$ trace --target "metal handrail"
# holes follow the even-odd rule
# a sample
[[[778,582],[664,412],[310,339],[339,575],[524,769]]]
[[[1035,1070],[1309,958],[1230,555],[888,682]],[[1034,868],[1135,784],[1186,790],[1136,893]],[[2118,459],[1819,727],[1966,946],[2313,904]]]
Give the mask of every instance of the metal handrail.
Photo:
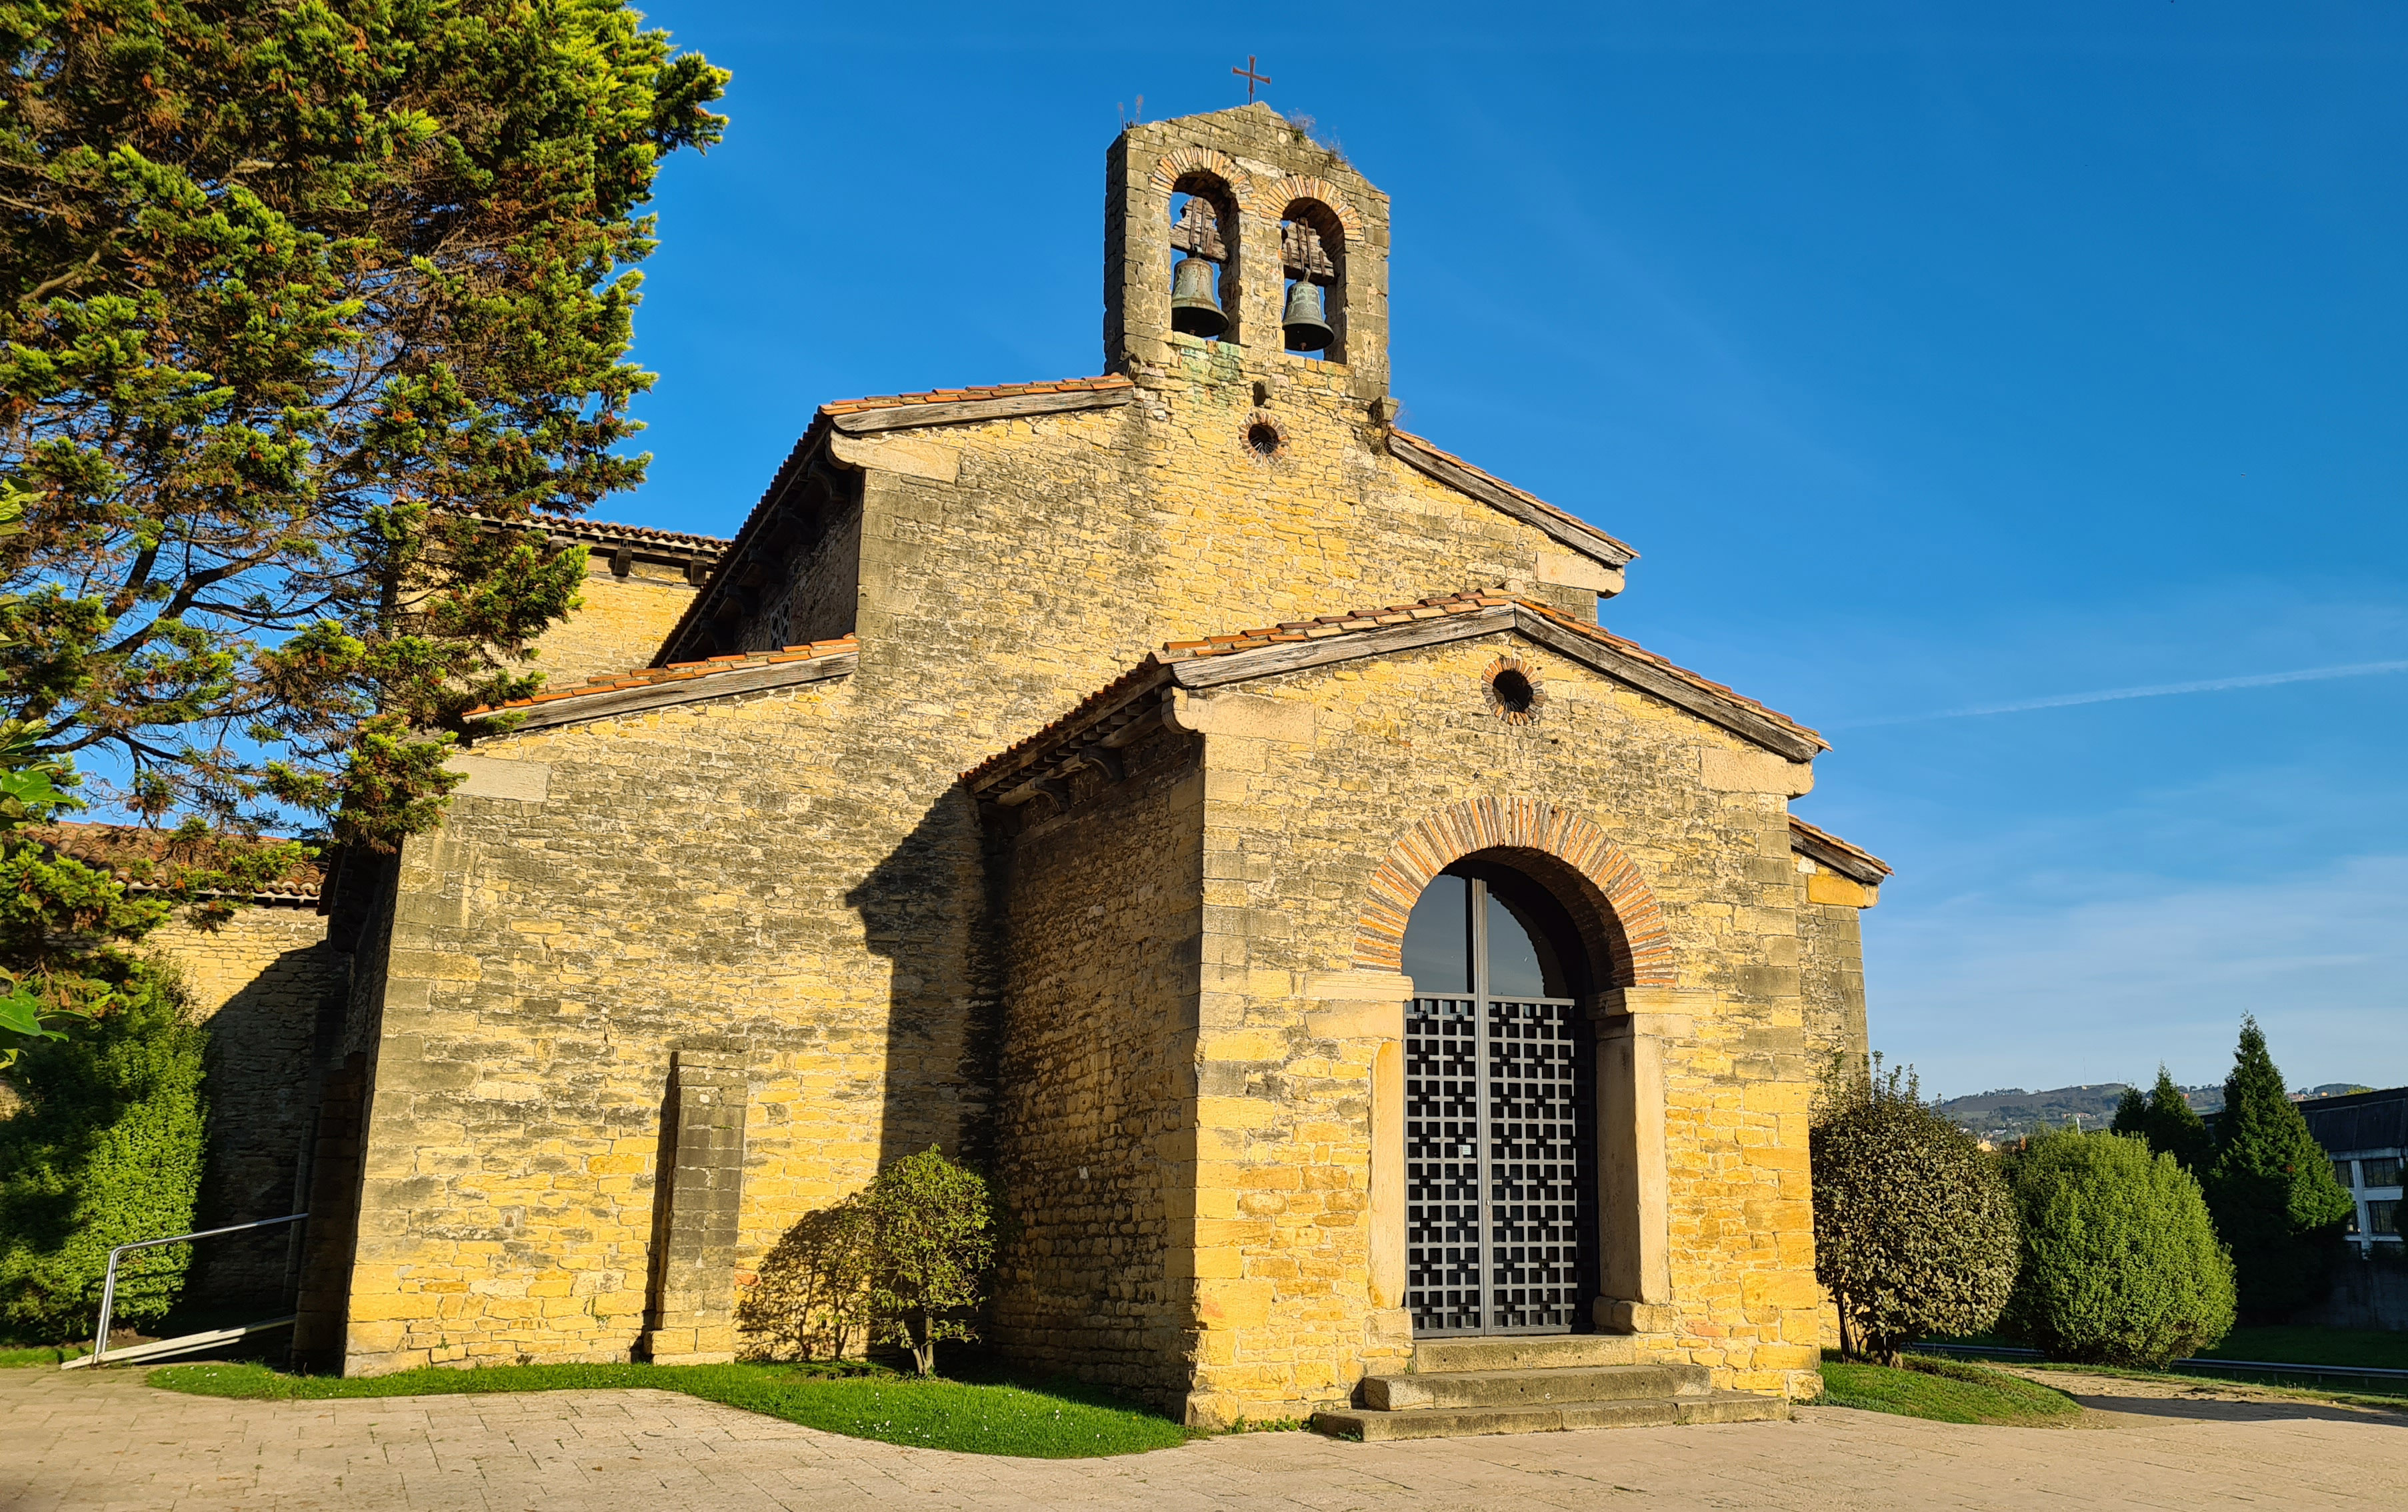
[[[303,1212],[276,1218],[251,1222],[118,1246],[108,1251],[95,1342],[90,1363],[95,1365],[101,1362],[107,1352],[119,1261],[122,1255],[134,1251],[280,1225],[306,1219],[309,1214]]]

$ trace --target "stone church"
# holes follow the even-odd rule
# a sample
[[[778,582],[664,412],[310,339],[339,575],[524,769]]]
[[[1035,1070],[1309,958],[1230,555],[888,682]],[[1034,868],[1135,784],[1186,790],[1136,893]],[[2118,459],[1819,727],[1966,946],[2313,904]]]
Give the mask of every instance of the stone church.
[[[346,860],[323,890],[324,1005],[291,1052],[315,1064],[295,1356],[352,1373],[516,1361],[721,1361],[759,1346],[743,1305],[780,1235],[899,1156],[937,1145],[992,1172],[1014,1217],[983,1334],[1011,1359],[1113,1385],[1205,1425],[1322,1411],[1378,1437],[1462,1364],[1647,1368],[1688,1406],[1811,1394],[1818,1357],[1806,1125],[1818,1067],[1865,1046],[1858,921],[1887,869],[1788,814],[1826,743],[1811,729],[1599,626],[1637,554],[1621,540],[1400,427],[1388,386],[1388,200],[1348,164],[1263,105],[1127,128],[1107,155],[1103,376],[824,403],[732,541],[594,524],[560,527],[591,550],[587,608],[546,642],[549,689],[466,743],[449,818],[390,861]]]

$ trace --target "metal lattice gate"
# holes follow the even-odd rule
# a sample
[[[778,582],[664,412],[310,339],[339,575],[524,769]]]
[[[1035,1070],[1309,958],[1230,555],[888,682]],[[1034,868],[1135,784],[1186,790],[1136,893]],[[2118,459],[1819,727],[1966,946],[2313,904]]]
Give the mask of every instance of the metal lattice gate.
[[[1586,1114],[1571,1001],[1548,999],[1506,1001],[1472,996],[1417,998],[1411,1002],[1406,1021],[1408,1299],[1416,1336],[1570,1332],[1579,1310],[1581,1239],[1589,1204],[1582,1200],[1581,1131]]]

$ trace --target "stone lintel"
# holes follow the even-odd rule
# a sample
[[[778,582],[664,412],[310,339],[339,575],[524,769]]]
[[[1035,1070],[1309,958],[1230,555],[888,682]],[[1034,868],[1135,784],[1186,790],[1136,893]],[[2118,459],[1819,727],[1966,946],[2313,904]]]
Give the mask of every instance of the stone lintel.
[[[1813,903],[1836,905],[1862,909],[1871,908],[1878,902],[1879,888],[1829,871],[1816,870],[1806,877],[1808,900]]]

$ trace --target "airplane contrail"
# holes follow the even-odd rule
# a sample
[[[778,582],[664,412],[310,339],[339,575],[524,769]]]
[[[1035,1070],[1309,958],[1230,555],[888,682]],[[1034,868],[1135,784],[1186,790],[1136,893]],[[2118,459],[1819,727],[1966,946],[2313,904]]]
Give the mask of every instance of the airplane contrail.
[[[2000,714],[2122,700],[2229,690],[2408,671],[2408,660],[2393,660],[2078,693],[1932,713],[1835,723],[1832,729],[1856,728]]]

